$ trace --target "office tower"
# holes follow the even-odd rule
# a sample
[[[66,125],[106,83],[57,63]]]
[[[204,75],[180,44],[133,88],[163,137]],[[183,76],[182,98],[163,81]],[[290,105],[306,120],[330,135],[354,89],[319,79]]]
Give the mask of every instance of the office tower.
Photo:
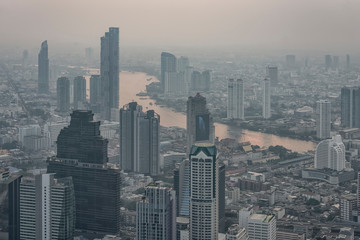
[[[71,115],[70,125],[62,130],[59,135],[57,143],[57,156],[49,159],[47,173],[56,173],[56,177],[72,177],[75,191],[76,215],[76,228],[83,231],[96,232],[112,234],[118,234],[120,230],[120,197],[121,177],[119,169],[108,165],[107,148],[108,141],[100,136],[100,121],[94,121],[92,112],[83,110],[75,110]]]
[[[135,172],[152,175],[152,176],[160,174],[160,167],[159,162],[160,156],[159,151],[160,142],[159,138],[160,132],[160,116],[152,110],[147,111],[146,113],[142,112],[142,107],[135,102],[131,102],[120,109],[120,165],[122,170],[129,172]]]
[[[161,83],[162,89],[165,89],[165,73],[168,72],[177,72],[177,61],[176,57],[172,54],[166,52],[162,52],[161,55]]]
[[[353,128],[360,128],[360,88],[358,87],[343,87],[341,90],[341,123],[344,127]]]
[[[189,96],[187,103],[187,153],[189,153],[192,145],[198,142],[207,142],[214,143],[215,135],[215,129],[213,124],[213,120],[209,111],[206,105],[206,98],[197,93],[195,97]]]
[[[52,239],[61,239],[72,240],[75,228],[75,207],[74,188],[71,177],[69,178],[54,179],[54,174],[39,174],[32,178],[23,178],[20,185],[20,240]]]
[[[183,160],[182,162],[177,165],[175,170],[174,171],[174,190],[176,194],[176,204],[177,216],[185,217],[189,218],[190,208],[190,169],[189,160]]]
[[[5,168],[0,168],[0,230],[0,240],[2,235],[5,239],[9,239],[20,240],[20,227],[19,229],[20,221],[20,208],[19,203],[21,175],[10,174],[10,170]]]
[[[101,80],[100,75],[91,75],[90,80],[90,104],[92,111],[98,113],[100,112],[101,100]]]
[[[237,81],[232,80],[234,79],[229,79],[228,84],[228,95],[227,108],[227,118],[232,119],[240,119],[244,120],[244,83],[242,79],[238,79]]]
[[[111,120],[111,109],[118,109],[119,105],[119,28],[111,27],[108,32],[105,33],[105,36],[101,37],[101,60],[100,72],[101,80],[102,107],[103,115],[104,119]]]
[[[339,56],[333,56],[333,62],[332,66],[334,70],[335,68],[335,70],[339,68],[339,64],[340,60],[339,61]]]
[[[189,156],[190,166],[190,239],[205,240],[218,240],[219,204],[219,187],[218,183],[219,173],[218,163],[216,158],[217,150],[215,146],[211,144],[197,144],[191,147],[191,151]]]
[[[46,40],[42,42],[40,51],[38,55],[38,93],[45,93],[45,94],[49,92],[49,68],[48,49],[48,45]]]
[[[357,199],[356,195],[352,195],[348,194],[349,195],[342,195],[340,201],[340,219],[344,221],[355,221],[353,212],[356,210],[357,204]]]
[[[79,77],[75,77],[74,82],[73,101],[74,99],[74,109],[84,108],[84,106],[83,106],[86,101],[86,79],[82,76],[77,76]]]
[[[339,171],[343,170],[345,167],[345,147],[342,141],[342,139],[340,135],[336,135],[330,139],[327,139],[322,141],[318,144],[316,149],[314,163],[314,167],[317,169],[329,168],[334,170]]]
[[[226,235],[226,240],[247,240],[249,239],[246,232],[245,228],[241,228],[239,225],[235,224],[232,224],[228,229]]]
[[[267,66],[266,70],[266,74],[267,76],[270,80],[270,82],[271,86],[276,86],[278,83],[278,68],[275,66]]]
[[[269,80],[265,78],[263,81],[263,118],[268,119],[271,117],[271,93],[270,82]]]
[[[325,100],[319,100],[321,101],[317,101],[316,118],[316,124],[317,138],[322,139],[330,138],[331,124],[331,104],[329,101]]]
[[[186,57],[181,56],[177,61],[177,72],[185,72],[187,68],[187,66],[188,68],[190,64],[189,63],[189,59]]]
[[[64,113],[69,111],[70,109],[70,82],[68,78],[64,77],[60,77],[57,81],[57,111],[62,112]]]
[[[145,189],[145,195],[141,201],[137,203],[136,210],[136,240],[172,240],[176,239],[176,212],[175,195],[174,191],[168,188],[159,186],[158,184],[149,184]]]
[[[350,56],[348,53],[346,56],[346,67],[348,71],[350,68]]]
[[[296,64],[296,56],[294,55],[286,55],[286,65],[287,69],[291,69],[295,68]]]
[[[249,238],[249,240],[276,240],[276,219],[274,215],[254,214],[253,214],[249,216],[248,221],[248,225],[247,230],[246,228]]]
[[[333,61],[332,60],[332,56],[330,55],[325,55],[325,69],[327,70],[331,68],[332,68]]]
[[[187,88],[185,78],[185,72],[165,72],[165,79],[164,94],[173,96],[174,95],[182,95],[186,93],[187,92]]]
[[[218,215],[219,223],[219,230],[217,230],[221,233],[225,233],[225,189],[225,164],[219,164],[219,169],[218,188],[218,207],[219,211]]]

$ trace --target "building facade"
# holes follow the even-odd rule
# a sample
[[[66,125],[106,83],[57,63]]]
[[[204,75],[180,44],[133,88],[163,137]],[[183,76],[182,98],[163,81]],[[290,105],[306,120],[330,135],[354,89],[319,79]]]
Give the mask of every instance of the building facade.
[[[344,127],[353,128],[360,128],[360,88],[358,87],[343,87],[341,90],[341,123]]]
[[[234,79],[229,79],[228,84],[228,95],[227,114],[227,118],[232,119],[240,119],[244,120],[245,116],[244,115],[244,83],[242,79],[237,79],[237,81],[232,80]]]
[[[266,70],[266,74],[267,76],[270,80],[271,86],[276,86],[278,83],[278,67],[274,66],[267,66]]]
[[[64,113],[68,112],[70,109],[70,82],[68,78],[64,77],[60,77],[57,81],[57,111]]]
[[[249,240],[276,240],[276,219],[274,215],[254,214],[253,214],[248,217],[248,222],[247,231],[249,238]]]
[[[48,45],[46,40],[42,42],[40,51],[38,55],[38,93],[45,94],[49,93],[49,68],[48,49]]]
[[[165,52],[162,52],[161,55],[161,83],[162,89],[165,89],[165,73],[168,73],[173,72],[171,73],[177,72],[177,60],[175,56],[173,54]]]
[[[316,149],[315,155],[314,166],[317,169],[329,168],[338,171],[342,171],[345,167],[345,147],[342,141],[342,139],[340,135],[336,135],[331,139],[324,140],[319,143]]]
[[[270,118],[271,116],[271,95],[270,80],[265,78],[263,81],[263,118],[266,119]]]
[[[75,77],[74,82],[73,98],[74,104],[74,109],[84,109],[84,105],[86,102],[86,79],[82,76],[77,76],[79,77]]]
[[[317,102],[316,119],[316,128],[317,138],[321,139],[325,139],[330,138],[331,128],[331,104],[329,101],[325,100],[321,100]]]

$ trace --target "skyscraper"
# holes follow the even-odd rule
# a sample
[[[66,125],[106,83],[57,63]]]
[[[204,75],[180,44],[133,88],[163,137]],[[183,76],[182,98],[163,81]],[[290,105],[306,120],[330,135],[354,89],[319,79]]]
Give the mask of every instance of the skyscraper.
[[[190,160],[190,235],[190,239],[205,240],[218,240],[219,209],[218,207],[219,201],[219,187],[218,183],[219,173],[218,163],[216,158],[217,152],[216,147],[211,144],[197,144],[192,146],[191,151],[189,156]]]
[[[69,111],[70,109],[70,82],[68,78],[64,77],[60,77],[57,81],[57,111],[65,113]]]
[[[181,56],[177,61],[177,72],[185,72],[187,68],[188,67],[190,66],[189,61],[190,60],[186,57]]]
[[[267,66],[266,70],[266,74],[267,76],[270,80],[271,86],[276,86],[278,83],[278,67],[274,66]]]
[[[317,169],[329,168],[338,171],[342,171],[345,167],[345,147],[342,141],[342,139],[340,135],[335,135],[337,136],[332,137],[332,139],[327,139],[322,141],[317,145],[315,154],[314,167]]]
[[[79,77],[75,77],[74,82],[74,92],[73,90],[74,96],[73,95],[74,102],[74,109],[79,109],[86,101],[86,79],[82,76],[77,76]]]
[[[142,112],[142,107],[135,102],[131,102],[120,109],[120,165],[123,170],[129,172],[136,172],[145,174],[156,175],[160,174],[159,157],[159,146],[160,116],[152,110],[147,111],[146,113]]]
[[[100,112],[101,98],[101,80],[100,75],[91,75],[90,80],[90,105],[92,110],[97,113]]]
[[[108,141],[100,136],[100,121],[93,121],[93,115],[91,111],[77,110],[71,114],[71,120],[70,125],[61,131],[57,143],[57,156],[49,159],[47,173],[56,173],[56,177],[72,177],[75,191],[76,215],[76,228],[84,231],[97,232],[112,234],[117,234],[120,230],[120,195],[121,179],[120,170],[112,166],[108,165],[107,148]]]
[[[179,216],[189,218],[190,210],[190,169],[189,160],[183,160],[182,162],[177,165],[175,170],[174,171],[174,189],[176,193],[176,204],[177,216]]]
[[[337,70],[338,69],[340,64],[340,60],[339,56],[333,56],[333,62],[332,66],[334,70]]]
[[[269,80],[265,78],[263,81],[263,118],[267,119],[271,117],[271,93],[270,82]]]
[[[240,119],[244,120],[244,84],[242,79],[238,79],[237,81],[232,80],[234,79],[229,79],[228,84],[228,99],[227,104],[227,118],[232,119]]]
[[[219,211],[218,215],[219,221],[219,226],[218,231],[222,233],[225,233],[225,188],[225,173],[226,175],[225,168],[225,164],[218,164],[219,166],[218,189],[218,207]]]
[[[329,101],[325,100],[321,100],[317,102],[316,118],[317,136],[319,139],[323,139],[330,138],[331,124],[331,104]]]
[[[101,83],[102,105],[103,117],[107,120],[111,120],[111,109],[118,109],[119,105],[119,28],[111,27],[108,32],[105,33],[105,36],[101,37],[101,64],[100,69]]]
[[[20,229],[19,227],[20,223],[20,203],[19,199],[20,193],[20,189],[21,175],[10,174],[10,170],[5,168],[0,168],[0,230],[0,236],[4,236],[6,240],[9,239],[20,240]]]
[[[213,120],[209,111],[206,105],[206,98],[197,93],[195,97],[190,96],[188,99],[187,104],[187,153],[189,153],[192,145],[197,142],[201,142],[214,143],[215,135],[215,129],[213,124]]]
[[[74,188],[71,178],[54,179],[54,174],[40,174],[32,178],[23,178],[20,185],[20,240],[53,239],[61,239],[72,240],[75,228],[75,207]]]
[[[41,93],[45,93],[45,94],[49,92],[49,68],[48,49],[48,45],[46,40],[43,42],[42,42],[40,51],[38,55],[38,92]]]
[[[191,77],[191,89],[189,90],[196,91],[207,91],[210,89],[211,75],[211,71],[209,70],[205,70],[207,71],[203,71],[202,73],[198,71],[193,71]]]
[[[172,240],[176,239],[176,214],[175,195],[174,191],[168,188],[160,186],[156,184],[149,184],[145,189],[145,196],[141,201],[137,203],[136,212],[136,240]]]
[[[168,72],[177,72],[177,60],[175,56],[173,54],[165,52],[162,52],[161,55],[161,85],[163,90],[165,87],[165,73]]]
[[[341,90],[341,123],[344,127],[353,128],[360,128],[360,88],[358,87],[343,87]]]

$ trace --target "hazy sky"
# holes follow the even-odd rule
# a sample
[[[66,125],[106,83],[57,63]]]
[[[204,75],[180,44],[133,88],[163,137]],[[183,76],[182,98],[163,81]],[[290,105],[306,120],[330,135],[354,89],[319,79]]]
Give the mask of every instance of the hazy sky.
[[[41,41],[46,39],[51,43],[76,43],[91,46],[98,46],[100,38],[109,26],[118,26],[120,30],[120,40],[122,45],[193,45],[197,46],[210,45],[237,45],[247,47],[256,47],[300,49],[308,48],[326,50],[353,51],[357,52],[360,41],[359,25],[360,21],[360,0],[3,0],[0,0],[0,46],[20,45],[28,47],[39,46]]]

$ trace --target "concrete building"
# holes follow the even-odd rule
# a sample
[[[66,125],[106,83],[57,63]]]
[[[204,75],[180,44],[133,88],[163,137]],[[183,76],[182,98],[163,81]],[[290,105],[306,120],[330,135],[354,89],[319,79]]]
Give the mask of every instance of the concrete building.
[[[244,120],[245,116],[244,115],[244,84],[242,79],[238,79],[237,81],[232,80],[234,79],[229,79],[228,84],[228,91],[227,112],[227,118],[232,119],[240,119]]]
[[[149,184],[145,189],[145,196],[141,201],[137,203],[136,210],[136,240],[172,240],[176,239],[176,213],[175,192],[168,188],[162,187],[157,184]]]
[[[75,77],[74,82],[73,99],[74,105],[74,109],[83,109],[84,111],[84,106],[86,102],[86,79],[82,76],[77,76],[79,77]]]
[[[101,83],[102,105],[102,115],[104,119],[108,120],[112,120],[111,111],[113,109],[119,109],[119,28],[111,27],[107,33],[101,38],[100,71]]]
[[[23,178],[20,185],[20,240],[29,240],[44,239],[48,240],[59,239],[72,240],[75,228],[75,208],[74,187],[71,178],[54,179],[54,174],[40,174],[32,178]]]
[[[267,76],[270,80],[270,84],[272,87],[277,85],[278,83],[278,67],[274,66],[267,66],[266,70],[266,74]]]
[[[357,215],[357,210],[356,212],[357,206],[357,199],[356,195],[342,195],[340,201],[340,219],[344,221],[349,221],[354,222]]]
[[[271,95],[270,80],[269,80],[265,78],[263,81],[263,118],[266,119],[270,118],[271,116]]]
[[[358,87],[343,87],[341,90],[341,122],[342,126],[350,128],[360,128],[360,88]]]
[[[324,140],[319,143],[316,149],[315,155],[314,166],[317,169],[329,168],[338,171],[342,171],[345,167],[345,147],[342,141],[342,139],[340,135],[336,135],[331,139]]]
[[[276,240],[276,219],[274,215],[254,214],[253,214],[248,217],[248,224],[247,231],[249,238],[249,240]]]
[[[68,112],[70,109],[70,82],[68,78],[64,77],[60,77],[57,81],[57,111],[64,113]]]
[[[90,106],[93,111],[93,112],[98,113],[100,112],[101,100],[101,90],[102,92],[101,84],[101,80],[100,75],[91,75],[90,80]]]
[[[330,138],[331,128],[331,104],[329,101],[325,100],[321,100],[317,102],[316,119],[316,126],[317,138],[321,139],[325,139]]]
[[[164,82],[165,80],[164,89],[164,94],[168,96],[181,95],[183,95],[187,93],[187,89],[185,77],[185,72],[166,72],[164,73],[165,77]]]
[[[217,159],[216,160],[217,151],[215,146],[211,144],[197,144],[192,147],[189,157],[190,159],[190,232],[190,239],[207,240],[217,240],[218,238],[219,211],[218,207],[219,201],[219,189],[218,185],[219,171]]]
[[[46,40],[42,42],[40,51],[38,55],[38,93],[42,94],[46,94],[49,93],[49,68],[48,49],[48,45]]]
[[[40,136],[41,134],[41,127],[38,125],[34,124],[34,125],[21,126],[17,129],[19,129],[19,136],[18,141],[21,143],[23,143],[26,136]]]
[[[247,240],[249,239],[246,232],[245,228],[238,227],[240,226],[236,224],[232,224],[228,229],[226,235],[226,240]]]
[[[48,137],[44,136],[34,135],[29,135],[31,136],[26,136],[24,137],[24,141],[22,145],[24,147],[25,151],[36,151],[45,150],[49,149],[50,145],[50,140]]]
[[[173,54],[165,52],[162,52],[161,55],[161,80],[160,78],[161,84],[163,89],[165,89],[165,73],[168,73],[173,72],[171,73],[177,72],[177,60],[175,56]]]

